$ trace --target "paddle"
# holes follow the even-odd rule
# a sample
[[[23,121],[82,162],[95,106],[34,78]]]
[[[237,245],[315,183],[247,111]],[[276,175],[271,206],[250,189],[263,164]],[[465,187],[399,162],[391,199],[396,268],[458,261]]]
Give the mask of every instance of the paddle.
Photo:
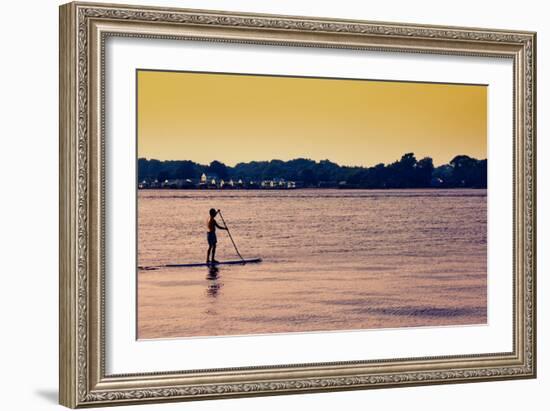
[[[221,210],[218,209],[218,213],[223,222],[230,239],[238,255],[243,262],[244,263],[246,263],[245,259],[243,258],[238,249],[233,239],[226,222],[223,217]]]

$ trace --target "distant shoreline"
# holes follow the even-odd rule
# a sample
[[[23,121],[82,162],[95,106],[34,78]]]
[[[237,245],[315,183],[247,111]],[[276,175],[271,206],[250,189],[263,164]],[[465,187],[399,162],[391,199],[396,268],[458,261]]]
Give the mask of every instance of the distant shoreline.
[[[258,162],[240,163],[233,167],[228,166],[216,160],[207,165],[199,164],[189,160],[173,161],[162,161],[151,159],[137,158],[137,184],[140,189],[172,188],[183,189],[280,189],[287,190],[307,188],[384,189],[397,188],[487,188],[487,159],[480,160],[464,155],[457,155],[447,164],[435,167],[431,158],[427,157],[418,160],[413,153],[406,153],[399,160],[387,165],[381,163],[371,167],[353,167],[341,166],[328,160],[324,160],[317,162],[309,159],[299,158],[287,161],[275,160]]]

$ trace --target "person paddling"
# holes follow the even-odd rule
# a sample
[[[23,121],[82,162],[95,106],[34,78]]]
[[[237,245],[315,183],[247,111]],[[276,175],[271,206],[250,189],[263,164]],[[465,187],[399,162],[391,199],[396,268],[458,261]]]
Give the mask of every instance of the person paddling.
[[[214,264],[220,263],[215,259],[216,245],[217,245],[216,228],[223,230],[227,230],[227,227],[223,227],[218,224],[215,218],[218,213],[215,209],[211,208],[209,211],[209,217],[207,221],[207,237],[208,247],[206,263],[209,264],[211,263]]]

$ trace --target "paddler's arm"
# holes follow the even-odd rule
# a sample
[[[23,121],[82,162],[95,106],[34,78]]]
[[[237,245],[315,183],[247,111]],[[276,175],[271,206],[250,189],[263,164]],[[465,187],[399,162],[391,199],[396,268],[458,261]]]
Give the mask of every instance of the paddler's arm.
[[[223,230],[227,230],[227,227],[224,227],[220,226],[215,220],[215,226],[220,229]]]

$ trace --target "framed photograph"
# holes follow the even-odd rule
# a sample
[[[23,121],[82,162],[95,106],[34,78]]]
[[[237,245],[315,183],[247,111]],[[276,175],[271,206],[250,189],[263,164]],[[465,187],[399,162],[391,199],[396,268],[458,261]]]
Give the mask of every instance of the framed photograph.
[[[532,32],[435,26],[70,2],[60,7],[60,403],[70,408],[124,404],[527,378],[536,377],[535,208],[535,135],[536,35]]]

